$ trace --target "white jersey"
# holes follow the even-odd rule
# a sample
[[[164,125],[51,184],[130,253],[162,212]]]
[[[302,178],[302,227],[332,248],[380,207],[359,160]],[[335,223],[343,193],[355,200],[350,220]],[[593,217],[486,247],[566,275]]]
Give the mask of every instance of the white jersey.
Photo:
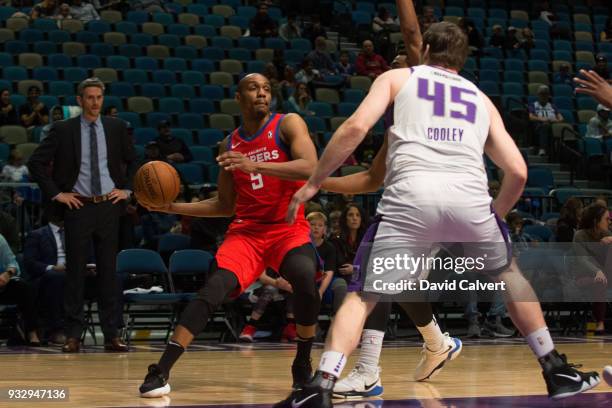
[[[387,208],[391,202],[406,197],[397,185],[410,181],[412,190],[417,185],[423,185],[422,198],[431,193],[430,188],[439,182],[462,184],[467,200],[469,195],[473,198],[488,199],[487,177],[483,159],[484,145],[489,134],[490,119],[484,98],[474,84],[460,76],[437,67],[422,65],[411,68],[411,74],[394,99],[394,124],[389,129],[386,162],[385,193],[379,207],[379,212],[384,214],[397,209]],[[411,190],[410,195],[414,198],[418,191]],[[440,195],[434,198],[440,204]],[[458,197],[445,197],[449,200],[454,200]]]

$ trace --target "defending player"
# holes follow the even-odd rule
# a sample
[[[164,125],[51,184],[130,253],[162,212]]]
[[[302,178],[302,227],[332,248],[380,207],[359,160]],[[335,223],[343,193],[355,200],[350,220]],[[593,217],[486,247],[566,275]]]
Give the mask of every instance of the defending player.
[[[288,218],[291,222],[299,205],[314,195],[324,179],[342,164],[390,104],[394,103],[394,123],[388,141],[386,187],[377,212],[383,216],[375,235],[370,259],[389,256],[387,245],[402,244],[408,257],[420,255],[422,248],[413,248],[442,242],[477,243],[476,247],[465,244],[464,249],[473,250],[475,255],[487,252],[484,270],[494,281],[505,282],[507,307],[514,324],[523,334],[542,367],[549,395],[553,399],[568,397],[595,387],[601,380],[596,372],[581,373],[556,351],[533,289],[519,271],[506,247],[509,236],[497,219],[510,211],[522,193],[526,179],[526,166],[519,151],[505,128],[498,111],[487,97],[473,84],[456,74],[467,58],[468,42],[464,33],[454,24],[443,22],[432,25],[423,37],[423,60],[428,65],[389,71],[378,78],[358,110],[339,128],[327,147],[313,175],[293,198]],[[350,293],[334,320],[319,367],[312,381],[276,406],[331,407],[332,389],[346,362],[346,358],[355,348],[365,319],[382,295],[397,292],[375,289],[369,267],[364,276],[364,293]],[[482,158],[484,151],[504,172],[505,176],[497,199],[492,204],[487,188],[487,180]],[[391,269],[387,278],[396,283],[402,279],[415,280],[414,275],[400,269]]]
[[[142,397],[158,397],[170,393],[170,386],[167,382],[171,368],[194,338],[205,328],[209,317],[225,299],[237,296],[255,281],[267,266],[280,273],[294,287],[294,304],[298,338],[297,353],[292,368],[294,387],[298,387],[311,377],[310,355],[320,304],[320,298],[315,283],[315,274],[318,267],[318,260],[310,239],[310,228],[301,208],[295,224],[287,224],[285,217],[291,197],[305,182],[296,180],[307,179],[316,163],[316,153],[305,124],[299,116],[294,114],[283,115],[270,112],[271,86],[267,78],[259,74],[249,74],[239,82],[236,98],[240,105],[244,125],[234,131],[224,142],[217,160],[222,168],[218,179],[219,197],[195,203],[175,203],[150,210],[201,217],[219,217],[236,215],[216,256],[216,268],[209,276],[205,285],[183,311],[178,325],[158,363],[150,365],[140,392]]]

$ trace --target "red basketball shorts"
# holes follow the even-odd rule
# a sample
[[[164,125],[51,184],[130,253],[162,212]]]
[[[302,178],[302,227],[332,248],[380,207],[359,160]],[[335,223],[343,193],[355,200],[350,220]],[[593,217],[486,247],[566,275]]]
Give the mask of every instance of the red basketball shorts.
[[[285,224],[262,224],[246,221],[238,222],[234,221],[230,226],[225,236],[225,240],[217,251],[216,260],[218,268],[228,270],[236,274],[242,292],[258,279],[267,266],[278,272],[285,256],[290,250],[311,242],[309,223],[304,219],[296,221],[293,225]]]

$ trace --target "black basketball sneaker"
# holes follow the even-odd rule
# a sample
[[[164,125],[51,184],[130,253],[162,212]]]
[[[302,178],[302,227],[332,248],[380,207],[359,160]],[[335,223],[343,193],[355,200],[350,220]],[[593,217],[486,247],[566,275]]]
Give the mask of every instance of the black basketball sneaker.
[[[298,365],[294,362],[291,368],[292,370],[293,383],[292,387],[294,391],[300,389],[312,379],[312,368],[311,361],[309,360],[303,365]]]
[[[572,396],[593,388],[599,384],[600,378],[598,372],[583,372],[576,370],[582,366],[568,363],[565,355],[560,355],[555,349],[552,352],[539,359],[539,361],[543,369],[542,373],[546,382],[549,397],[556,400]]]
[[[170,393],[171,389],[170,385],[167,383],[167,379],[160,368],[157,364],[151,364],[148,368],[148,373],[145,378],[139,389],[142,398],[154,398],[161,397]]]
[[[273,408],[332,408],[332,393],[335,380],[328,378],[328,375],[318,371],[310,382],[306,384],[300,389],[294,391],[284,400],[274,405]]]

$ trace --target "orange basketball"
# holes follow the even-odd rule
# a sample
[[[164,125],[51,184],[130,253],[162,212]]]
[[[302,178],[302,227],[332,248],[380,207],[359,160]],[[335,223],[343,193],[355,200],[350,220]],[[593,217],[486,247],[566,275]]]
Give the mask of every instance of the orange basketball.
[[[152,161],[145,164],[139,168],[135,176],[134,183],[134,193],[137,200],[144,206],[162,206],[173,202],[178,196],[180,189],[180,179],[178,174],[174,167],[165,162],[159,161]]]

